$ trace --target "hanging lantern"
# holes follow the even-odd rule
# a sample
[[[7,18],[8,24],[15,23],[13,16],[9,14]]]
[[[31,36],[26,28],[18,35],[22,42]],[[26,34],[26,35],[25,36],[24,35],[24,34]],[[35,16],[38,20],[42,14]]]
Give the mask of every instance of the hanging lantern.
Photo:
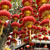
[[[5,23],[5,21],[10,19],[11,15],[8,11],[2,10],[0,12],[0,20],[4,21],[2,22]]]
[[[17,40],[13,38],[12,40],[11,38],[11,42],[15,44],[16,47],[17,41]]]
[[[46,34],[44,33],[48,31],[47,30],[44,26],[43,28],[42,26],[41,31],[45,37]]]
[[[21,29],[20,34],[21,34],[23,38],[22,37],[22,41],[24,41],[24,36],[25,38],[26,31],[22,30]]]
[[[24,41],[26,44],[29,40],[30,39],[24,39]]]
[[[31,6],[32,4],[32,0],[22,0],[23,7],[24,6]]]
[[[18,30],[18,29],[20,26],[20,24],[16,22],[13,22],[11,25],[11,26],[13,29],[14,30]]]
[[[49,2],[49,0],[36,0],[37,5],[40,6]]]
[[[47,31],[49,27],[49,19],[44,19],[41,23],[40,25],[42,25],[42,27],[46,27]]]
[[[19,17],[19,15],[15,14],[12,16],[12,18],[15,22],[18,21]]]
[[[40,47],[41,45],[41,40],[43,40],[40,36],[38,39],[40,42]]]
[[[33,45],[34,47],[35,43],[33,42],[29,42],[30,47],[31,45],[31,50]]]
[[[32,2],[32,6],[35,11],[34,7],[35,8],[36,8],[35,3],[36,2]]]
[[[26,31],[22,30],[19,32],[24,36],[26,33]]]
[[[35,22],[35,18],[31,16],[27,16],[23,18],[23,25],[28,28],[32,28],[32,26]],[[31,41],[31,29],[29,29],[29,33],[30,39]]]
[[[13,34],[12,34],[15,39],[18,37],[20,33],[17,31],[13,31]]]
[[[1,9],[3,10],[7,10],[11,9],[12,6],[10,1],[1,1],[0,4]]]
[[[44,41],[45,39],[45,43],[47,46],[47,43],[48,37],[44,36],[43,39]]]
[[[45,4],[39,8],[39,18],[41,18],[41,21],[45,19],[50,19],[50,4]]]
[[[34,25],[37,26],[41,25],[40,24],[39,20],[38,22],[37,20]]]
[[[21,31],[22,30],[26,29],[24,28],[26,27],[22,24],[20,24]]]
[[[36,34],[34,37],[35,41],[38,37]]]
[[[32,26],[35,22],[35,18],[31,16],[27,16],[23,18],[23,25],[27,27],[27,28],[31,28]]]
[[[22,8],[22,12],[24,15],[25,16],[31,16],[33,12],[33,11],[32,7],[28,6],[24,6],[26,7]]]
[[[36,26],[34,24],[31,29],[32,29],[32,33],[34,34],[35,29],[36,31]]]
[[[39,34],[38,37],[41,37],[43,35]]]
[[[40,30],[41,28],[40,27],[36,27],[36,30],[37,34],[40,34]]]
[[[7,11],[1,10],[0,13],[0,19],[2,24],[0,29],[1,29],[0,33],[0,37],[2,35],[4,26],[7,26],[7,22],[6,24],[5,22],[10,19],[11,14]]]

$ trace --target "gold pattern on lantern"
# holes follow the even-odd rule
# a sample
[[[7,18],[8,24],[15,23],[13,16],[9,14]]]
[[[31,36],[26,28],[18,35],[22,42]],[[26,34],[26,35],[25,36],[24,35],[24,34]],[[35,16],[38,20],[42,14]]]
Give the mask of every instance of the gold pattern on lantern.
[[[26,1],[24,4],[24,6],[30,6],[30,2]]]
[[[25,16],[30,16],[31,15],[31,11],[28,10],[24,12]]]
[[[43,21],[45,19],[50,19],[50,11],[46,11],[42,13],[42,17]]]
[[[3,5],[2,8],[4,10],[9,10],[9,6],[7,5]]]
[[[7,19],[8,21],[8,17],[6,16],[0,16],[0,20],[6,21]]]
[[[47,3],[47,0],[41,0],[39,3],[40,6]]]
[[[46,3],[48,1],[46,0],[41,0],[41,2]]]
[[[30,21],[25,24],[26,27],[31,28],[33,24],[34,23]]]
[[[14,30],[18,30],[18,27],[16,26],[13,27]]]

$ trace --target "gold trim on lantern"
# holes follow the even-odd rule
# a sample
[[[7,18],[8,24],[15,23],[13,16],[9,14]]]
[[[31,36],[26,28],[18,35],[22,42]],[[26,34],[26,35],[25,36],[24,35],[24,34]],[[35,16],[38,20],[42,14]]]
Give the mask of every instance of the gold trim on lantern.
[[[28,22],[27,21],[25,25],[27,28],[31,28],[33,24],[33,22],[29,21]]]
[[[16,26],[13,27],[14,30],[18,30],[18,27]]]
[[[26,1],[24,4],[24,6],[30,6],[30,2]]]
[[[43,20],[46,19],[50,19],[50,11],[46,11],[42,13],[42,16]]]
[[[6,16],[0,16],[0,20],[4,21],[8,20],[8,17]]]
[[[9,6],[7,5],[3,5],[2,8],[4,10],[9,10]]]
[[[47,3],[47,0],[41,0],[39,3],[40,6]]]
[[[46,3],[47,3],[48,0],[41,0],[41,2]]]
[[[31,15],[31,11],[28,10],[24,12],[25,16],[30,16]]]

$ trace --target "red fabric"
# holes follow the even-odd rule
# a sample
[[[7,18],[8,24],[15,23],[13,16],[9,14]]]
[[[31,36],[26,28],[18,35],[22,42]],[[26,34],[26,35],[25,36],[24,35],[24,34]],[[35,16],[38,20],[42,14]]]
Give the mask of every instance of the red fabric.
[[[9,20],[11,16],[10,12],[9,12],[5,10],[1,10],[0,13],[0,17],[3,16],[4,16],[8,17]]]
[[[11,25],[11,27],[18,26],[16,27],[20,27],[20,24],[16,22],[13,22]]]
[[[25,6],[25,7],[21,9],[21,10],[24,15],[24,12],[28,10],[32,12],[30,13],[33,13],[33,11],[32,7],[28,6]]]
[[[40,24],[40,25],[44,26],[42,25],[49,24],[50,19],[49,21],[49,19],[44,19]]]
[[[2,1],[0,2],[0,6],[2,9],[2,5],[8,5],[10,10],[12,6],[12,5],[10,1],[8,1],[4,0],[6,1]]]
[[[19,15],[18,14],[14,14],[12,17],[12,19],[16,17],[17,18],[19,19]]]
[[[24,7],[24,3],[28,1],[32,6],[32,0],[22,0],[22,3]]]
[[[15,35],[17,35],[21,34],[17,31],[13,31],[13,35],[17,34]]]
[[[42,13],[48,10],[49,12],[50,10],[50,4],[45,4],[39,8],[39,17],[42,17]]]
[[[23,18],[23,24],[26,24],[26,22],[31,21],[34,23],[36,22],[34,21],[36,21],[34,17],[30,16],[27,16]]]

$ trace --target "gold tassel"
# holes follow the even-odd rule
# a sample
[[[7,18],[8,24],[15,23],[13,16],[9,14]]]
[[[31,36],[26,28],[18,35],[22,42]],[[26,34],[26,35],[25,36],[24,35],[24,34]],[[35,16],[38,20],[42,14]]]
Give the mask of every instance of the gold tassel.
[[[30,42],[31,40],[31,28],[30,30]]]
[[[15,41],[15,47],[17,43]]]
[[[15,40],[16,38],[16,32],[15,34]]]
[[[0,36],[0,40],[1,38],[2,33],[3,35],[3,30],[4,26],[3,24],[1,29]]]

